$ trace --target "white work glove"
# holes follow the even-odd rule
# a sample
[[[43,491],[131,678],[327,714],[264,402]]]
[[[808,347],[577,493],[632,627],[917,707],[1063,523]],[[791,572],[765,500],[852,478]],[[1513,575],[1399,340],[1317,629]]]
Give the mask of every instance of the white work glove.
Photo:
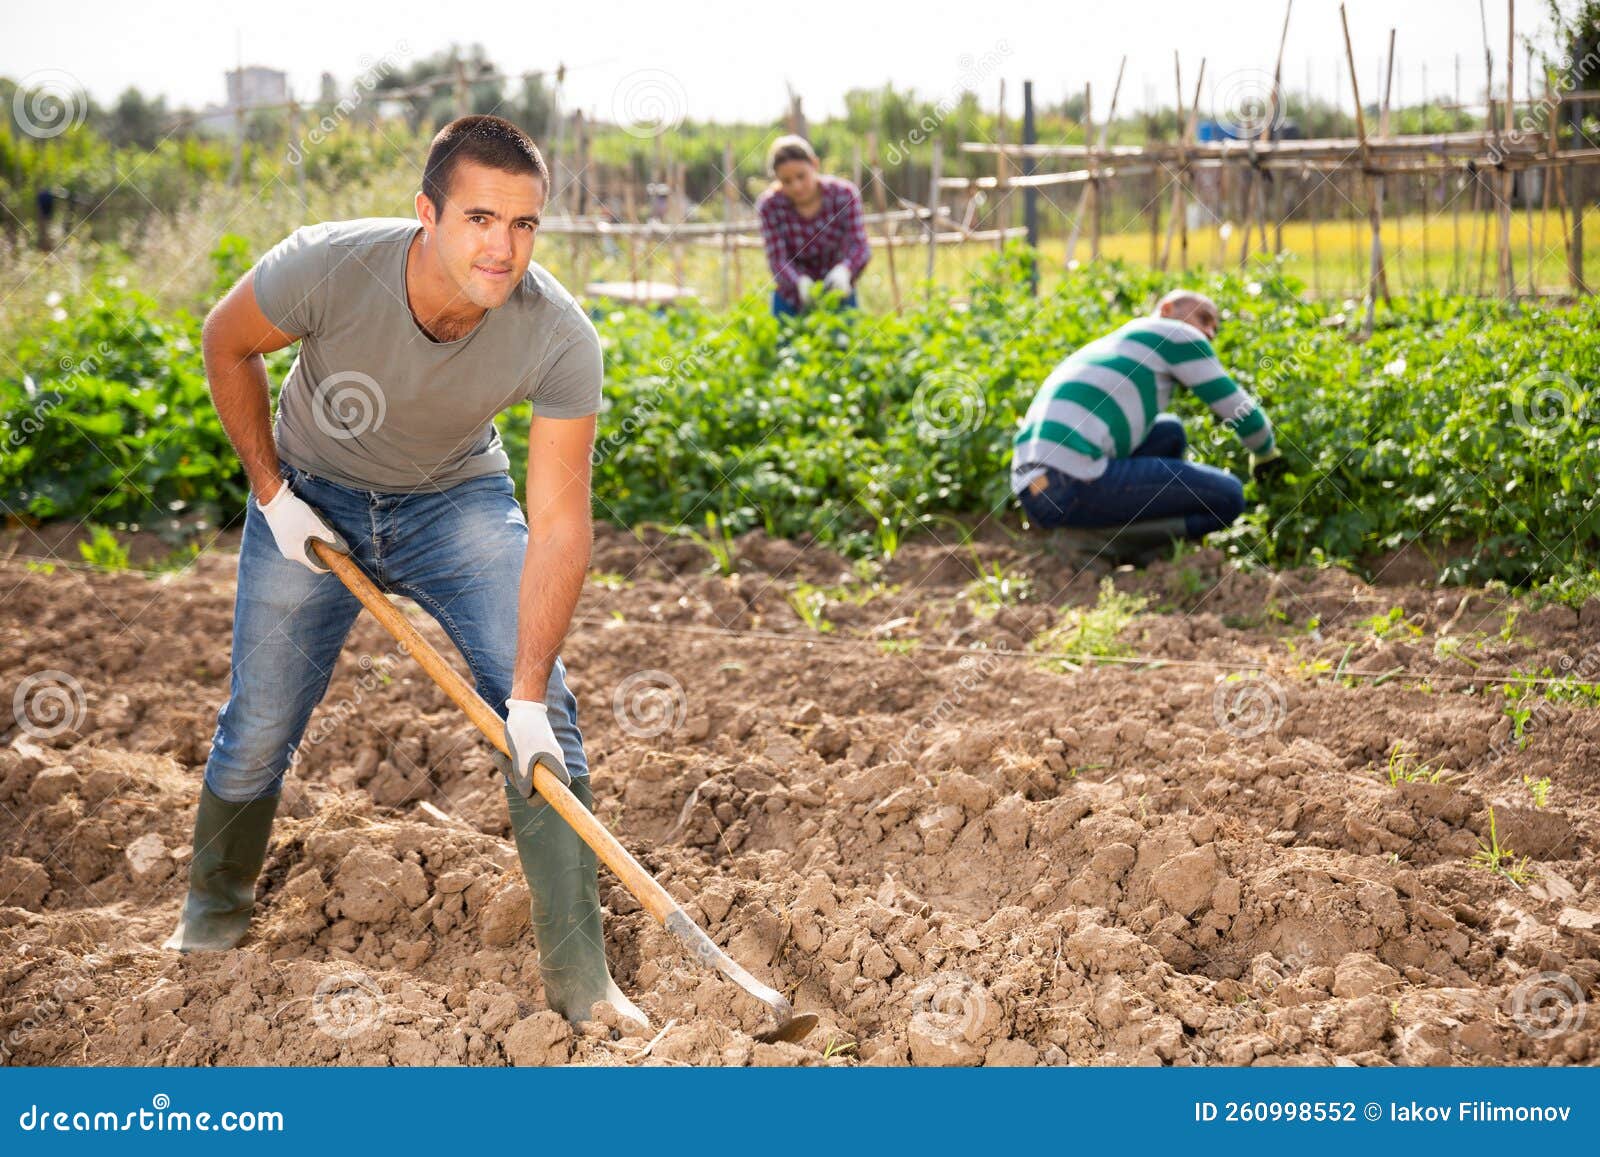
[[[830,269],[823,279],[823,284],[827,288],[848,296],[852,289],[851,271],[847,263],[841,262]]]
[[[302,564],[317,573],[327,573],[329,569],[320,563],[308,548],[311,539],[323,540],[344,553],[351,553],[348,544],[313,508],[293,493],[285,480],[271,500],[263,506],[257,501],[258,508],[265,517],[278,547],[285,558]]]
[[[815,280],[806,275],[798,275],[797,280],[797,290],[802,306],[809,304],[816,284]]]
[[[514,786],[526,798],[533,794],[534,763],[543,763],[566,787],[571,785],[571,777],[566,767],[561,749],[549,721],[547,705],[540,702],[507,698],[508,715],[505,727],[505,737],[510,753],[510,777]]]

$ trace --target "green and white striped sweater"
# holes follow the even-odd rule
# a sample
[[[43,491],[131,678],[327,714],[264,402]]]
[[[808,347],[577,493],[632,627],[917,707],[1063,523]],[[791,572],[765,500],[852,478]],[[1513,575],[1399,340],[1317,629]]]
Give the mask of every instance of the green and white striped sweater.
[[[1142,317],[1079,349],[1060,363],[1039,388],[1013,441],[1012,490],[1019,494],[1049,466],[1078,479],[1092,480],[1104,474],[1109,458],[1126,458],[1146,437],[1157,416],[1168,407],[1176,382],[1191,388],[1254,454],[1266,455],[1274,448],[1274,434],[1263,409],[1227,375],[1202,331],[1186,322],[1160,317]]]

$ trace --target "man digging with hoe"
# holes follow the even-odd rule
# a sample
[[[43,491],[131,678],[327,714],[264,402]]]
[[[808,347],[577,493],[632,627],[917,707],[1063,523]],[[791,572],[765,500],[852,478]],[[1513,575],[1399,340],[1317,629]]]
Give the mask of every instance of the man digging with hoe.
[[[614,985],[605,958],[595,854],[545,801],[525,798],[508,781],[542,761],[591,810],[592,795],[574,698],[558,653],[586,574],[592,545],[590,459],[601,393],[602,359],[598,336],[579,305],[530,255],[549,188],[549,174],[532,139],[504,118],[470,115],[445,126],[430,144],[415,218],[363,218],[302,227],[269,251],[208,315],[203,331],[205,367],[220,418],[252,487],[239,560],[229,697],[219,713],[197,814],[187,900],[168,946],[183,951],[232,949],[245,935],[285,773],[362,604],[308,549],[316,538],[347,552],[382,590],[411,597],[434,617],[461,651],[481,697],[505,708],[507,795],[512,829],[527,882],[547,1004],[571,1020],[587,1019],[602,999],[643,1028],[646,1018]],[[525,516],[517,501],[494,415],[531,400]],[[275,428],[263,355],[299,340],[300,351],[282,386]]]

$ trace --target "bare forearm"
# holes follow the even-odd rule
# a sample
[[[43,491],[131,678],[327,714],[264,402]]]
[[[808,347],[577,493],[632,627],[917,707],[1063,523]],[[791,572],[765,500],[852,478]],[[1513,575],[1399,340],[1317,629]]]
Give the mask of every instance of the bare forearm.
[[[543,701],[548,680],[571,620],[588,568],[592,546],[592,524],[587,515],[547,532],[531,531],[525,556],[519,596],[518,641],[512,698]]]
[[[269,382],[263,357],[257,353],[241,357],[205,348],[204,362],[211,395],[221,423],[241,462],[253,491],[263,503],[275,494],[280,482],[277,453],[272,431]]]

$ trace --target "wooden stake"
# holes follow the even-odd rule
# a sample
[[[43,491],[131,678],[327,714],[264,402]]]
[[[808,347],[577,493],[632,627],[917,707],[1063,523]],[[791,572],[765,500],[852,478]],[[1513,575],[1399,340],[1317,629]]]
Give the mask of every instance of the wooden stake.
[[[1155,263],[1162,272],[1166,272],[1166,265],[1173,254],[1173,229],[1177,228],[1184,195],[1184,167],[1189,146],[1189,121],[1184,113],[1184,66],[1177,50],[1173,50],[1173,75],[1178,93],[1178,101],[1173,107],[1173,114],[1178,124],[1178,184],[1173,185],[1173,205],[1166,215],[1166,237],[1162,244],[1162,258]]]
[[[1372,179],[1370,146],[1368,142],[1356,68],[1349,32],[1345,4],[1340,4],[1341,21],[1355,104],[1358,135],[1368,187],[1368,216],[1371,233],[1371,249],[1366,308],[1362,331],[1363,336],[1370,336],[1373,331],[1375,319],[1375,307],[1379,289],[1382,266],[1381,215],[1380,186]]]
[[[897,314],[901,312],[902,304],[896,270],[893,239],[893,225],[887,218],[888,209],[886,185],[880,165],[877,135],[875,131],[868,134],[868,144],[878,212],[884,217],[885,253],[890,280],[893,309]]]
[[[673,262],[675,287],[682,290],[686,283],[681,235],[674,226],[686,220],[687,199],[686,195],[684,164],[681,160],[674,160],[670,167],[672,179],[668,189],[667,224],[669,231],[671,257]]]
[[[1068,239],[1065,262],[1069,269],[1074,263],[1076,246],[1081,235],[1084,216],[1095,182],[1093,178],[1096,154],[1093,141],[1092,86],[1086,82],[1084,89],[1084,131],[1085,145],[1088,152],[1086,161],[1089,178],[1081,192],[1073,225]]]
[[[1513,173],[1502,164],[1500,184],[1501,191],[1500,208],[1500,291],[1502,296],[1515,299],[1516,289],[1512,259],[1511,232],[1511,203],[1513,191]],[[1506,64],[1506,97],[1504,109],[1504,135],[1508,138],[1513,134],[1514,104],[1515,11],[1514,0],[1508,0],[1508,48]]]
[[[1531,179],[1532,169],[1523,169],[1525,217],[1527,224],[1527,261],[1528,291],[1530,296],[1538,295],[1534,244],[1534,204],[1527,182]],[[1525,66],[1525,80],[1528,110],[1527,115],[1531,123],[1533,112],[1533,48],[1529,44],[1526,49]],[[1548,183],[1545,172],[1541,169],[1541,188],[1544,194],[1545,209],[1548,208]]]
[[[1280,38],[1280,43],[1274,70],[1269,112],[1259,137],[1260,141],[1270,141],[1273,124],[1277,121],[1280,109],[1283,60],[1292,9],[1292,0],[1288,0]],[[1264,253],[1268,246],[1265,219],[1267,215],[1267,190],[1264,186],[1270,177],[1264,172],[1256,178],[1256,217],[1260,232],[1261,249]],[[1278,182],[1275,176],[1270,178],[1276,241],[1274,252],[1282,252],[1282,237],[1281,220],[1277,219]]]
[[[928,201],[929,219],[926,286],[925,297],[931,300],[936,274],[936,263],[939,208],[941,201],[940,179],[942,175],[943,153],[942,141],[934,140],[930,169],[930,191]]]
[[[638,233],[631,228],[627,231],[628,245],[629,275],[633,293],[637,298],[639,277],[638,252]],[[637,214],[634,175],[630,164],[625,183],[625,209],[627,221],[630,226],[637,224]]]
[[[1187,148],[1197,125],[1197,114],[1206,61],[1202,58],[1192,106],[1187,106],[1182,80],[1180,55],[1175,50],[1174,57],[1176,92],[1176,113],[1178,121],[1178,174],[1172,197],[1166,234],[1158,266],[1164,271],[1168,268],[1174,230],[1178,231],[1181,238],[1181,268],[1187,272],[1188,262],[1187,201],[1188,187],[1188,171]]]
[[[1085,144],[1090,147],[1088,162],[1090,177],[1081,193],[1074,225],[1067,252],[1067,261],[1070,266],[1074,258],[1077,241],[1086,210],[1091,214],[1091,260],[1098,260],[1100,256],[1103,213],[1103,194],[1099,164],[1101,155],[1107,147],[1110,124],[1115,117],[1127,61],[1125,54],[1121,61],[1107,117],[1102,125],[1096,143],[1093,132],[1092,95],[1091,85],[1085,84]]]
[[[1313,298],[1321,298],[1320,267],[1320,258],[1318,228],[1318,219],[1320,215],[1320,206],[1312,205],[1310,215],[1310,228],[1312,255],[1312,270]]]
[[[1005,139],[1005,79],[1001,78],[999,84],[999,97],[996,132],[997,153],[996,158],[996,179],[995,192],[996,200],[994,218],[997,235],[996,248],[1003,252],[1005,244],[1005,231],[1008,221],[1002,213],[1006,192],[1008,177],[1008,167],[1006,154],[1004,149]]]
[[[1396,29],[1392,27],[1389,40],[1389,50],[1385,73],[1384,95],[1381,112],[1380,136],[1389,137],[1391,98],[1395,66],[1395,49]],[[1380,253],[1378,275],[1379,288],[1386,303],[1391,299],[1387,277],[1386,262]],[[1381,176],[1376,179],[1377,193],[1380,215],[1386,189],[1386,180]]]
[[[1452,278],[1451,291],[1457,293],[1462,292],[1462,242],[1460,225],[1462,190],[1458,190],[1450,198],[1452,209]],[[1461,62],[1459,52],[1455,56],[1455,103],[1458,109],[1461,104]]]
[[[734,226],[735,195],[733,181],[734,157],[731,141],[725,141],[723,152],[723,178],[722,183],[724,232],[722,238],[722,263],[721,274],[723,307],[727,308],[732,303],[731,274],[736,252],[732,230]]]

